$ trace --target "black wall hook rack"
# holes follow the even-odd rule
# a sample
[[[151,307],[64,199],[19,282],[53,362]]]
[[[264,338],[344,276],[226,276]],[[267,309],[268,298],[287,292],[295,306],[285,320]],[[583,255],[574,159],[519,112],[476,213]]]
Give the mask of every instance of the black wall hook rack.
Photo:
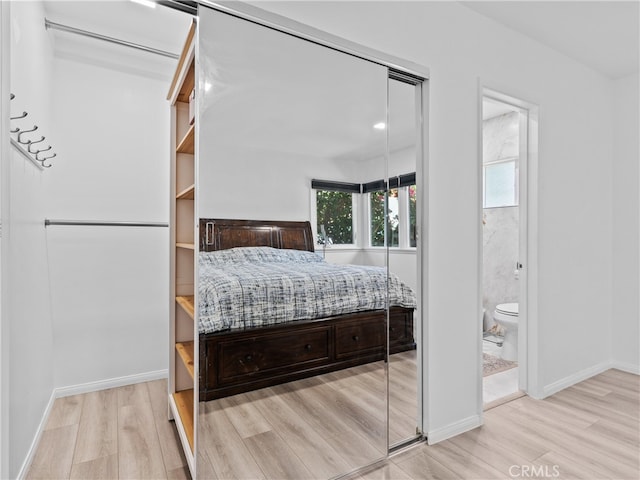
[[[44,154],[52,149],[51,145],[41,149],[36,147],[32,149],[32,145],[46,141],[46,137],[41,135],[39,140],[28,136],[40,128],[34,124],[32,128],[24,129],[18,126],[9,130],[16,137],[11,139],[11,144],[20,151],[21,154],[37,165],[43,168],[50,168],[52,165],[46,162],[56,157],[57,153]],[[28,116],[28,112],[24,111],[19,115],[14,117],[10,117],[11,122],[23,119]],[[17,97],[12,93],[10,93],[10,100],[13,100]]]

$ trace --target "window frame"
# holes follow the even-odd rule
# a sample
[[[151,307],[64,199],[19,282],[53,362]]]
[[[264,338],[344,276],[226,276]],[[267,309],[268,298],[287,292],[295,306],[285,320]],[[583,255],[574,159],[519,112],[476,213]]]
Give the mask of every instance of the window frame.
[[[358,199],[355,192],[342,192],[351,194],[352,204],[352,237],[353,243],[347,244],[335,244],[327,245],[326,248],[335,249],[353,249],[358,248],[359,226],[359,210]],[[314,239],[314,247],[316,250],[324,247],[323,245],[318,243],[319,233],[317,223],[317,191],[336,191],[334,190],[319,188],[310,188],[310,217],[312,232]]]
[[[385,237],[385,245],[376,246],[372,244],[372,229],[371,220],[372,216],[371,203],[371,194],[382,191],[380,190],[368,192],[365,195],[366,226],[365,230],[367,247],[365,248],[376,250],[388,248],[394,252],[405,251],[403,250],[414,252],[417,250],[417,246],[410,246],[410,225],[409,190],[410,186],[417,187],[415,183],[410,185],[400,186],[392,188],[398,190],[398,204],[399,202],[398,217],[399,222],[398,229],[398,246],[387,246],[387,240]]]

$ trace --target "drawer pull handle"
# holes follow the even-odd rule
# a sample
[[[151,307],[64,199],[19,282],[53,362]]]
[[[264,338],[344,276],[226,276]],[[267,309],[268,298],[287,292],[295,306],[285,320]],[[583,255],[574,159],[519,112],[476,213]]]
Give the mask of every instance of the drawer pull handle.
[[[353,338],[353,340],[357,342],[359,340],[359,336],[357,335],[355,335],[351,338]]]
[[[250,362],[253,360],[253,356],[250,354],[249,354],[245,356],[245,361]]]
[[[304,348],[306,349],[304,350],[310,351],[312,347],[311,344],[306,344]]]

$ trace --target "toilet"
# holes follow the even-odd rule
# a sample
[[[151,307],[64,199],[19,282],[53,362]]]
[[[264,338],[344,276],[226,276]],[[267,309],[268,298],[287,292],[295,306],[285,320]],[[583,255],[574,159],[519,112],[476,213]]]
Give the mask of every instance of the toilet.
[[[504,336],[501,355],[504,360],[518,361],[518,325],[519,307],[518,303],[505,303],[497,305],[493,314],[494,321],[504,329]]]

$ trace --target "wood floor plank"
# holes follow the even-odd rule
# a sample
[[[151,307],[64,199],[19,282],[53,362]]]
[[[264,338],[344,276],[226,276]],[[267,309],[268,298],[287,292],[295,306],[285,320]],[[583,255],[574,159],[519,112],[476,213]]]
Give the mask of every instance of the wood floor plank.
[[[72,465],[71,473],[69,478],[72,480],[84,480],[88,479],[97,480],[112,480],[118,478],[118,457],[115,453],[113,454],[96,458],[80,463],[76,463]]]
[[[633,469],[637,451],[632,451],[620,444],[614,445],[605,439],[595,436],[591,436],[582,429],[577,428],[571,429],[565,429],[556,425],[552,421],[546,422],[532,419],[512,408],[511,412],[506,410],[504,414],[509,421],[518,426],[518,431],[524,431],[539,436],[539,438],[544,439],[550,450],[567,454],[580,459],[584,462],[592,461],[602,465],[610,465],[613,472],[623,476],[628,475]]]
[[[321,412],[333,410],[339,417],[339,422],[336,426],[341,429],[348,429],[358,433],[374,445],[386,444],[386,416],[385,411],[376,410],[375,413],[371,411],[366,401],[358,396],[349,396],[340,391],[332,391],[319,385],[317,389],[302,388],[298,391],[302,397],[308,401],[314,400]],[[305,380],[299,381],[301,385],[312,385]]]
[[[293,452],[302,460],[309,470],[324,478],[331,478],[349,470],[351,466],[339,452],[319,434],[315,430],[312,426],[296,413],[281,396],[270,394],[269,389],[262,389],[246,394],[269,423],[274,426],[273,430],[278,432]]]
[[[299,389],[287,383],[277,390],[278,394],[283,395],[287,403],[296,413],[307,422],[332,445],[341,452],[352,468],[364,465],[384,456],[378,445],[374,446],[368,439],[344,426],[341,422],[342,418],[335,410],[326,410],[322,403],[316,402],[312,396],[304,397]]]
[[[205,448],[198,448],[197,457],[197,465],[198,475],[205,479],[210,480],[218,480],[219,478],[218,474],[212,464]],[[206,432],[202,431],[199,435],[199,442],[206,442]],[[208,428],[205,430],[209,430]]]
[[[332,432],[327,436],[344,444],[340,448],[346,447],[345,443],[353,443],[369,446],[362,449],[363,455],[357,456],[369,458],[369,462],[365,461],[359,464],[362,465],[386,455],[386,432],[384,427],[386,422],[383,418],[366,415],[357,399],[350,398],[340,392],[330,391],[317,383],[313,389],[314,384],[304,381],[295,382],[296,386],[289,384],[284,386],[288,393],[298,398],[292,401],[291,405],[300,405],[313,422],[317,428],[328,429]]]
[[[272,431],[269,431],[244,439],[244,442],[252,453],[252,455],[268,479],[292,480],[315,479],[319,480],[326,478],[317,472],[311,472],[294,453],[280,436]]]
[[[199,447],[205,451],[201,453],[206,456],[220,479],[265,479],[264,475],[219,403],[215,401],[201,403],[202,411],[199,416],[198,424],[199,432]]]
[[[421,446],[419,453],[401,461],[396,460],[392,461],[412,479],[423,479],[444,480],[461,479],[459,475],[431,456],[426,454],[427,446]]]
[[[569,407],[565,405],[548,402],[541,400],[536,400],[527,396],[523,396],[505,405],[506,408],[519,408],[526,412],[540,412],[549,416],[557,420],[570,425],[580,426],[585,428],[598,421],[600,417],[591,413]]]
[[[143,403],[149,403],[150,401],[147,387],[145,383],[138,383],[130,385],[124,386],[117,388],[118,400],[118,407],[130,405],[139,405]]]
[[[45,429],[55,429],[62,426],[77,424],[79,423],[84,399],[84,395],[74,395],[56,399],[49,415]]]
[[[505,477],[505,472],[498,470],[487,463],[482,459],[469,455],[465,450],[459,447],[448,440],[446,440],[435,445],[429,446],[425,446],[423,450],[426,455],[437,461],[455,473],[459,478],[472,479],[499,479]]]
[[[190,472],[188,466],[183,466],[167,472],[167,480],[191,480]],[[216,479],[209,476],[201,476],[201,478],[209,480],[214,480]]]
[[[582,395],[575,391],[569,392],[564,390],[544,400],[553,404],[566,406],[576,411],[587,412],[592,414],[600,418],[605,418],[615,422],[622,421],[637,421],[638,417],[631,412],[622,411],[619,406],[609,403],[609,398],[598,399]]]
[[[221,406],[225,411],[228,417],[238,432],[241,438],[246,438],[272,430],[271,425],[255,407],[247,397],[242,395],[237,395],[218,400]]]
[[[142,402],[134,404],[121,406],[118,410],[118,439],[119,479],[166,479],[166,470],[164,466],[161,449],[155,426],[150,402]]]
[[[594,462],[585,463],[585,462],[568,455],[554,451],[552,451],[531,462],[532,465],[542,466],[546,467],[546,471],[550,472],[552,476],[555,471],[559,472],[558,478],[571,478],[588,480],[601,479],[611,479],[616,478],[610,470]]]
[[[104,457],[108,457],[117,454],[117,390],[109,389],[85,394],[79,426],[77,444],[73,459],[73,464],[80,464]]]
[[[184,454],[176,427],[174,422],[168,420],[168,390],[167,381],[163,379],[150,382],[147,383],[148,393],[150,400],[156,429],[164,463],[168,475],[170,471],[178,470],[188,465]]]
[[[501,414],[502,406],[491,410],[485,413],[483,426],[463,434],[477,439],[485,437],[487,442],[493,443],[498,448],[514,452],[519,456],[532,461],[550,451],[550,449],[543,439],[529,433],[513,429],[510,421],[505,419]]]
[[[52,479],[65,479],[69,478],[71,472],[72,462],[76,441],[78,428],[78,424],[74,424],[43,430],[37,450],[26,477],[29,480]]]
[[[587,433],[600,436],[608,439],[612,442],[623,442],[640,451],[640,429],[636,425],[624,423],[615,423],[608,420],[602,419],[587,427]]]
[[[609,379],[615,382],[615,385],[621,388],[629,388],[634,390],[640,394],[640,376],[635,374],[630,373],[615,369],[611,369],[604,372],[598,376],[602,379]]]
[[[530,460],[505,446],[496,443],[492,441],[487,437],[482,437],[467,435],[459,435],[449,439],[450,442],[464,450],[471,456],[479,458],[500,472],[507,473],[512,464],[522,465],[531,463]]]

